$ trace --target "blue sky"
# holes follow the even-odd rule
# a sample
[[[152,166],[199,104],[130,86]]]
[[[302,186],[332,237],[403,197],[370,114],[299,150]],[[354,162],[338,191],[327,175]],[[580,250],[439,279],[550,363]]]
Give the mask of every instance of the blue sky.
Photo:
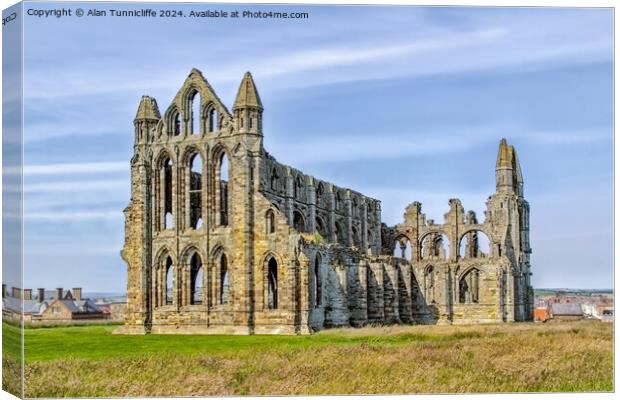
[[[310,12],[308,20],[72,18],[25,18],[24,88],[25,94],[25,287],[83,286],[87,291],[124,291],[127,270],[119,255],[123,239],[123,209],[129,201],[129,164],[133,141],[133,119],[141,94],[155,96],[163,112],[193,66],[201,70],[225,104],[231,106],[244,71],[251,70],[263,101],[265,146],[277,159],[323,179],[352,188],[382,200],[383,221],[391,225],[400,222],[406,205],[418,199],[428,217],[441,222],[450,198],[457,197],[482,218],[486,198],[494,192],[494,166],[498,142],[503,136],[516,146],[524,173],[526,198],[530,201],[533,283],[535,287],[611,287],[613,274],[612,244],[612,129],[613,15],[608,9],[362,7],[318,6],[162,5],[158,8],[183,9],[273,10]],[[46,3],[26,3],[25,7],[52,8]],[[89,8],[94,5],[71,3],[66,6]]]

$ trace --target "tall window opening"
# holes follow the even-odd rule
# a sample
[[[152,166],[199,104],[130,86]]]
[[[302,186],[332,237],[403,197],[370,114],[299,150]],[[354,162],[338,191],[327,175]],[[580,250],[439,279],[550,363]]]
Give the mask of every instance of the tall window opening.
[[[424,279],[424,293],[427,303],[434,303],[435,299],[434,298],[434,288],[435,284],[434,273],[434,269],[431,265],[425,270]]]
[[[268,210],[266,214],[266,234],[270,234],[275,232],[275,215],[273,211],[272,210]]]
[[[196,304],[194,305],[202,304],[203,275],[202,261],[198,253],[194,253],[190,260],[190,283],[191,287],[190,300],[190,304]]]
[[[483,231],[473,230],[464,234],[461,238],[459,248],[459,258],[480,258],[489,257],[491,248],[491,244],[489,238]]]
[[[220,197],[219,201],[220,205],[220,225],[228,225],[229,207],[229,186],[228,182],[229,176],[229,161],[226,153],[223,153],[220,158],[219,179],[219,189]]]
[[[178,111],[174,110],[171,115],[170,117],[169,124],[169,132],[174,136],[179,136],[181,133],[181,120],[180,115]]]
[[[190,224],[191,228],[198,229],[203,225],[202,214],[202,174],[203,166],[202,157],[197,152],[190,160],[189,194]]]
[[[318,253],[315,258],[314,269],[314,306],[317,307],[321,306],[322,300],[322,286],[320,270],[320,257]]]
[[[395,257],[402,258],[407,260],[411,260],[412,249],[410,241],[406,237],[402,236],[396,240],[394,249],[393,254]]]
[[[294,189],[294,195],[295,199],[303,201],[304,197],[303,186],[303,181],[301,177],[297,176],[295,180]]]
[[[459,303],[479,303],[479,269],[474,268],[466,273],[459,281]]]
[[[173,164],[170,158],[166,158],[163,162],[163,203],[164,225],[164,229],[172,229],[174,224],[173,212],[172,205],[172,184]]]
[[[279,177],[276,168],[273,168],[272,170],[270,182],[272,191],[277,191],[278,189],[278,181]]]
[[[335,200],[335,210],[339,212],[342,206],[342,200],[340,192],[339,191],[336,193]]]
[[[298,211],[294,211],[293,218],[293,225],[295,229],[299,232],[304,232],[306,231],[305,222],[302,214]]]
[[[191,113],[190,117],[191,121],[191,134],[196,135],[200,134],[201,117],[200,119],[201,114],[200,110],[201,106],[201,97],[200,92],[196,91],[192,94],[191,101]]]
[[[322,183],[319,183],[319,184],[316,189],[316,205],[318,206],[322,206],[323,199],[324,193],[324,187]]]
[[[220,261],[220,291],[219,296],[220,304],[228,304],[229,281],[229,277],[227,259],[226,255],[222,254]]]
[[[218,127],[219,129],[218,122],[218,116],[217,111],[214,106],[210,106],[207,111],[207,118],[208,132],[214,132]]]
[[[173,304],[173,278],[174,272],[172,260],[170,256],[167,256],[165,263],[165,278],[166,276],[165,285],[165,302],[167,306]]]
[[[267,303],[268,309],[278,309],[278,270],[277,261],[272,257],[268,263],[268,276]]]

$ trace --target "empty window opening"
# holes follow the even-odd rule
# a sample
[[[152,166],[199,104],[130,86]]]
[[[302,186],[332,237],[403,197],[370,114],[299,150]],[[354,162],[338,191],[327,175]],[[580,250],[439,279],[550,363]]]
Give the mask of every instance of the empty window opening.
[[[203,163],[200,154],[195,154],[190,160],[189,192],[190,224],[191,228],[196,229],[200,228],[202,224],[202,177]]]
[[[299,232],[305,232],[306,228],[304,218],[300,211],[294,211],[293,218],[293,227]]]
[[[212,106],[208,109],[207,114],[207,116],[208,132],[214,132],[218,127],[219,129],[218,118],[218,114],[216,109]]]
[[[279,177],[276,168],[273,168],[272,170],[270,183],[271,185],[271,190],[276,191],[278,190],[278,181]]]
[[[272,210],[268,210],[266,214],[266,234],[270,234],[275,232],[275,215],[273,211]]]
[[[341,224],[338,222],[335,223],[336,238],[337,242],[342,243],[344,242],[344,233],[342,229]]]
[[[267,299],[267,303],[268,309],[278,309],[278,270],[277,261],[272,257],[268,263],[268,278]]]
[[[322,203],[324,192],[324,187],[322,183],[319,183],[319,184],[316,189],[316,202],[317,206],[323,205],[322,204]]]
[[[219,177],[220,209],[220,225],[228,225],[229,205],[229,187],[228,183],[229,175],[229,162],[226,153],[223,153],[220,159]]]
[[[473,258],[481,258],[488,257],[490,253],[490,242],[488,236],[481,231],[477,230],[473,230],[464,234],[461,239],[459,249],[459,257],[464,259]]]
[[[172,184],[173,164],[171,160],[168,158],[163,161],[163,200],[164,222],[164,229],[172,229],[174,225],[174,219],[172,209]]]
[[[303,195],[303,182],[301,177],[297,176],[295,180],[294,189],[294,197],[299,200],[303,200],[304,196]]]
[[[434,273],[434,269],[431,265],[425,270],[424,279],[424,293],[427,303],[435,303],[434,294],[434,288],[435,284]]]
[[[165,274],[166,278],[165,289],[165,304],[169,305],[173,304],[173,268],[172,259],[168,256],[165,262]]]
[[[220,261],[220,289],[219,296],[220,304],[228,304],[229,280],[229,275],[228,271],[227,258],[225,254],[222,254]]]
[[[433,232],[426,235],[421,239],[419,248],[420,254],[420,258],[425,260],[434,259],[440,259],[445,260],[449,255],[449,242],[448,237],[444,234],[437,232]]]
[[[316,217],[315,222],[317,232],[322,236],[325,236],[327,232],[326,233],[325,225],[321,217]]]
[[[200,134],[201,117],[200,119],[201,113],[200,111],[201,107],[201,96],[199,92],[195,91],[191,98],[191,134],[196,135]]]
[[[335,207],[336,211],[339,211],[341,209],[342,205],[342,200],[340,192],[338,192],[336,193],[335,202]]]
[[[353,246],[360,248],[361,246],[361,242],[359,232],[357,228],[356,227],[352,227],[352,236]]]
[[[197,254],[199,253],[194,253],[191,258],[190,263],[191,292],[190,297],[190,303],[198,305],[198,304],[202,304],[203,273],[201,257]]]
[[[394,257],[403,258],[401,259],[411,260],[412,249],[410,241],[405,237],[401,237],[396,240],[394,249],[393,253]]]
[[[179,136],[181,133],[181,120],[180,115],[178,111],[174,111],[171,117],[172,128],[172,132],[173,136]]]
[[[459,303],[479,303],[479,270],[475,268],[465,274],[459,281]]]

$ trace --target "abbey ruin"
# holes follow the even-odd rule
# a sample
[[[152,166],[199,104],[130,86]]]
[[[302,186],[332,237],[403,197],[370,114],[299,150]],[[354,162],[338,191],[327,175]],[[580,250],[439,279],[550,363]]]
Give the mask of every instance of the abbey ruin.
[[[263,106],[250,72],[244,75],[231,113],[222,102],[199,70],[193,69],[162,117],[155,99],[143,95],[135,119],[135,144],[131,167],[131,202],[125,210],[125,243],[121,254],[128,266],[127,318],[119,333],[142,334],[146,333],[303,334],[331,327],[386,323],[449,324],[527,321],[532,319],[533,293],[530,281],[529,206],[523,195],[523,181],[516,150],[502,138],[496,162],[496,191],[488,198],[483,219],[464,209],[459,199],[449,199],[449,208],[441,223],[426,218],[419,201],[407,205],[402,223],[389,227],[381,222],[381,201],[308,175],[292,167],[281,164],[263,148]],[[481,244],[484,238],[488,243],[486,250]]]

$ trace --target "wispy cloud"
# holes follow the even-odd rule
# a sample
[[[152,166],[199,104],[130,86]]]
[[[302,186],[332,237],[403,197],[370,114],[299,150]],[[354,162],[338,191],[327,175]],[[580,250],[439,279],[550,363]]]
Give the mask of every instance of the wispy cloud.
[[[125,179],[120,179],[116,180],[90,180],[47,182],[43,182],[28,184],[24,184],[24,193],[40,193],[63,192],[104,191],[108,191],[114,189],[124,189],[129,190],[129,182]]]
[[[457,129],[450,127],[430,133],[412,133],[409,137],[402,134],[382,135],[358,135],[350,138],[341,134],[314,136],[304,139],[304,135],[295,135],[295,142],[274,141],[269,147],[276,157],[288,163],[292,162],[300,163],[343,162],[358,160],[381,159],[449,154],[468,151],[484,144],[495,143],[504,135],[512,140],[521,140],[534,144],[547,145],[592,143],[612,139],[612,133],[600,130],[587,131],[563,131],[559,132],[549,131],[524,130],[506,125],[502,127],[465,127]]]
[[[117,172],[128,172],[129,168],[129,161],[108,161],[104,162],[72,163],[63,163],[31,165],[24,165],[22,174],[30,176],[63,175],[72,174],[93,174]],[[16,167],[9,167],[2,170],[4,174],[21,174],[23,169]]]
[[[122,219],[123,215],[122,210],[103,210],[101,211],[76,211],[54,212],[28,212],[24,214],[24,219],[55,221],[65,221],[69,220],[74,221],[88,221],[104,219]]]

